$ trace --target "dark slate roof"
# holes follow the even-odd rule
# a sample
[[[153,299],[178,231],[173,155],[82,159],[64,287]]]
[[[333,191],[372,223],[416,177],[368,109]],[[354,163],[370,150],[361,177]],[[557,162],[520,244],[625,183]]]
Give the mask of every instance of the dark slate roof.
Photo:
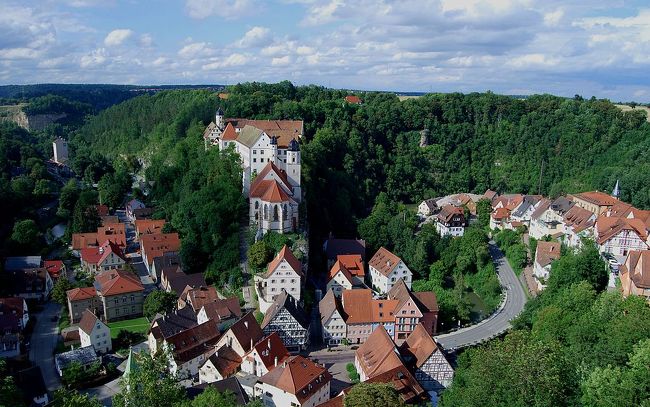
[[[12,271],[17,270],[38,268],[41,267],[42,260],[41,256],[22,256],[18,257],[7,257],[5,264],[5,271]]]
[[[203,392],[205,389],[210,387],[215,389],[220,392],[229,391],[234,394],[237,405],[244,405],[248,403],[249,399],[246,393],[243,389],[237,377],[233,376],[222,380],[211,383],[203,383],[186,389],[187,395],[189,399],[193,399]]]
[[[512,216],[519,217],[523,216],[523,215],[530,207],[535,205],[541,198],[540,196],[532,195],[525,195],[522,202],[512,214]]]
[[[283,290],[281,294],[277,296],[274,302],[267,311],[261,326],[263,330],[276,316],[282,309],[286,309],[303,328],[308,329],[309,325],[309,319],[302,307],[298,305],[296,299]]]
[[[565,214],[574,204],[574,202],[570,200],[563,196],[561,196],[551,202],[550,208],[561,215]]]
[[[94,346],[85,346],[87,347],[82,347],[69,351],[55,355],[55,360],[61,370],[64,370],[67,366],[73,362],[77,361],[83,365],[86,365],[91,363],[98,359],[97,355],[93,347]]]
[[[337,255],[352,254],[357,254],[361,255],[362,259],[365,260],[365,254],[366,244],[364,240],[358,239],[343,239],[329,238],[324,245],[324,250],[326,253],[328,259],[336,259]]]
[[[34,398],[40,398],[47,394],[47,389],[45,385],[41,370],[39,366],[33,366],[29,368],[18,372],[16,383],[22,392],[25,400],[29,406],[32,403]]]
[[[163,316],[156,317],[152,323],[157,322],[157,327],[150,329],[156,339],[166,339],[180,332],[184,331],[197,325],[197,318],[191,307],[185,307],[181,309]]]

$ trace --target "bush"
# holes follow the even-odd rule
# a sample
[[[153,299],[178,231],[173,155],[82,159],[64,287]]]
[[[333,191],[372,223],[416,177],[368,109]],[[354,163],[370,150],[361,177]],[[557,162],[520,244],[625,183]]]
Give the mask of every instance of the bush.
[[[346,369],[348,373],[348,376],[352,382],[353,383],[359,383],[360,379],[360,377],[353,363],[349,363],[346,365]]]

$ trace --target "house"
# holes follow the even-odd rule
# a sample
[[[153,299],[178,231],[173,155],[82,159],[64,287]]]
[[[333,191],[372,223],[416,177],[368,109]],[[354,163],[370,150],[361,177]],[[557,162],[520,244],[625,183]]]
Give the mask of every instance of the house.
[[[266,313],[263,321],[261,327],[265,335],[277,332],[285,345],[288,347],[297,347],[302,349],[307,345],[309,338],[309,326],[310,320],[301,306],[299,306],[296,299],[283,290],[277,297]]]
[[[597,217],[595,228],[595,239],[601,253],[609,253],[618,257],[619,263],[623,263],[623,259],[632,250],[639,251],[648,249],[648,229],[641,219],[613,217],[601,216]]]
[[[46,300],[49,296],[53,287],[53,282],[49,274],[45,268],[39,267],[40,268],[27,269],[9,270],[5,269],[5,276],[4,287],[8,293],[27,299],[34,299],[40,301]]]
[[[360,380],[363,382],[379,374],[383,373],[399,366],[403,365],[396,346],[387,331],[380,325],[355,352],[355,367],[360,376]]]
[[[522,225],[528,227],[530,223],[531,217],[537,205],[543,197],[540,195],[524,195],[521,203],[517,207],[513,209],[510,215],[511,221],[516,224],[511,226],[512,229],[516,229],[516,227]]]
[[[121,249],[124,250],[126,246],[126,231],[125,224],[118,222],[111,223],[103,223],[103,225],[99,227],[95,233],[73,233],[72,238],[71,247],[74,252],[79,253],[86,248],[96,247],[108,240],[116,245]]]
[[[436,200],[434,199],[427,199],[423,201],[418,205],[418,214],[424,217],[427,217],[433,215],[438,208],[437,209]]]
[[[424,327],[426,332],[430,335],[435,334],[436,330],[438,314],[438,307],[435,293],[431,292],[426,292],[412,293],[403,280],[399,280],[391,289],[388,294],[388,299],[398,301],[394,311],[394,318],[395,326],[393,339],[397,345],[401,345],[415,328],[420,325]]]
[[[564,228],[563,223],[565,214],[574,206],[574,203],[566,198],[561,196],[552,201],[545,199],[541,199],[531,216],[529,232],[529,236],[534,238],[540,240],[546,236],[551,236],[557,238],[561,238],[563,234]]]
[[[4,271],[15,271],[29,269],[36,269],[42,267],[42,260],[41,256],[20,256],[16,257],[7,257],[5,261]]]
[[[206,354],[206,359],[202,366],[199,369],[199,383],[210,383],[222,380],[232,376],[238,371],[242,362],[242,358],[229,346],[225,346],[218,348],[216,346]]]
[[[63,261],[59,260],[46,260],[43,262],[43,266],[47,271],[49,273],[52,280],[55,281],[61,276],[66,276],[66,267]]]
[[[442,237],[447,236],[458,237],[463,235],[466,222],[463,208],[450,205],[447,205],[442,207],[440,211],[436,216],[436,221],[435,225],[438,232]]]
[[[372,299],[372,290],[369,289],[343,290],[342,302],[343,310],[347,332],[347,338],[350,343],[357,344],[365,342],[370,334],[378,327],[381,326],[388,332],[391,337],[394,335],[395,323],[395,308],[398,304],[398,300]]]
[[[335,295],[333,290],[328,290],[327,293],[319,303],[319,307],[322,329],[322,333],[323,343],[329,346],[342,344],[345,341],[347,341],[347,326],[345,320],[345,316],[342,305],[339,298]]]
[[[543,289],[546,286],[546,282],[549,276],[551,269],[552,262],[556,260],[560,257],[560,243],[554,242],[538,241],[537,245],[533,270],[533,273],[537,281],[539,290]]]
[[[273,332],[263,338],[251,348],[251,350],[244,355],[241,366],[241,370],[246,373],[260,377],[279,365],[290,356],[282,340],[277,332]]]
[[[165,219],[159,220],[136,219],[134,223],[135,225],[135,232],[136,230],[135,241],[139,240],[139,237],[146,234],[158,234],[163,233],[163,229],[166,223]]]
[[[495,198],[492,202],[493,205],[493,209],[503,208],[507,209],[511,212],[515,210],[523,201],[524,197],[520,194],[505,194]]]
[[[148,344],[152,356],[156,354],[160,349],[164,341],[170,337],[198,325],[197,316],[189,306],[164,315],[156,315],[151,323],[148,335]]]
[[[291,250],[285,245],[275,257],[268,265],[266,272],[261,275],[254,276],[255,286],[261,313],[265,313],[274,301],[283,290],[299,301],[301,298],[301,284],[303,275],[301,262],[295,256]]]
[[[298,355],[289,358],[260,378],[255,386],[255,396],[261,398],[263,404],[268,407],[286,406],[314,407],[330,399],[330,382],[332,377],[326,368],[302,356]]]
[[[220,334],[216,322],[210,320],[180,332],[165,339],[163,343],[162,348],[171,352],[170,365],[170,373],[177,374],[179,378],[191,378],[198,375],[199,369],[203,364],[219,338]]]
[[[410,289],[412,280],[412,273],[403,261],[397,256],[382,246],[372,258],[369,263],[369,276],[373,289],[381,293],[387,293],[392,287],[398,279],[402,279]]]
[[[63,376],[63,371],[73,363],[76,362],[80,364],[84,368],[89,368],[93,363],[101,361],[100,360],[92,346],[85,346],[87,347],[82,347],[55,355],[55,365],[57,372],[60,377]]]
[[[497,192],[490,189],[487,189],[483,195],[483,198],[488,200],[492,203],[494,204],[496,199],[497,197],[498,199],[498,194]]]
[[[219,294],[214,286],[200,286],[194,288],[187,286],[178,298],[177,307],[180,309],[188,306],[192,308],[196,314],[199,312],[203,306],[209,303],[218,301],[220,299]]]
[[[149,272],[151,268],[154,258],[162,256],[166,253],[177,253],[180,249],[180,239],[178,233],[160,233],[156,234],[147,234],[140,236],[140,250],[143,262]]]
[[[0,299],[0,319],[7,319],[8,316],[11,316],[12,327],[13,326],[17,325],[20,330],[25,329],[28,323],[30,318],[27,304],[24,298],[18,297],[5,297]],[[5,330],[4,320],[0,326]]]
[[[416,327],[401,346],[399,351],[405,364],[414,374],[415,378],[426,391],[439,392],[450,385],[453,379],[454,371],[451,365],[434,340],[423,325],[419,324]]]
[[[154,212],[154,208],[139,208],[133,210],[133,216],[135,220],[140,220],[149,219],[153,216]]]
[[[494,229],[503,230],[509,228],[511,214],[510,210],[506,209],[507,208],[500,207],[491,212],[489,226],[491,230],[496,230]]]
[[[349,95],[345,97],[345,101],[346,103],[359,105],[362,104],[362,101],[358,96],[354,95]]]
[[[632,295],[636,295],[644,297],[650,302],[650,250],[636,251],[638,250],[632,250],[628,252],[625,262],[620,269],[620,274],[621,288],[624,296]]]
[[[326,287],[327,292],[333,292],[335,296],[341,297],[343,291],[352,289],[356,282],[353,276],[347,268],[338,260],[337,260],[332,267],[328,276],[328,281]]]
[[[95,314],[90,310],[86,309],[83,313],[79,325],[79,332],[80,342],[82,347],[92,346],[96,352],[101,354],[108,353],[112,348],[111,335],[110,328],[106,324],[99,320]]]
[[[128,220],[132,222],[136,220],[135,217],[134,211],[137,209],[142,209],[146,207],[146,205],[140,201],[136,199],[134,199],[127,202],[125,209],[126,215],[128,219]]]
[[[199,324],[211,319],[217,322],[220,330],[223,330],[228,325],[233,323],[242,317],[242,312],[239,303],[239,297],[230,297],[232,298],[221,299],[203,304],[203,306],[197,311],[197,320]]]
[[[89,247],[81,250],[81,263],[84,269],[88,271],[92,275],[105,272],[109,270],[115,270],[122,269],[126,263],[126,258],[119,246],[107,239],[100,247]]]
[[[361,257],[363,263],[365,260],[365,256],[366,244],[364,240],[358,239],[339,239],[331,237],[327,240],[326,240],[323,247],[327,260],[327,265],[329,269],[337,259],[338,255],[357,255]]]
[[[349,254],[345,255],[337,255],[336,260],[340,262],[343,267],[345,267],[352,276],[352,281],[354,286],[364,286],[365,277],[365,273],[363,260],[361,256],[357,254]]]
[[[195,398],[208,388],[212,388],[221,393],[227,392],[231,393],[235,400],[236,405],[240,406],[244,406],[248,404],[250,400],[248,394],[244,390],[238,378],[236,377],[230,377],[225,379],[209,383],[205,382],[201,382],[200,384],[187,388],[186,387],[187,398],[191,400]]]
[[[132,273],[126,271],[116,270],[110,270],[96,276],[94,284],[98,300],[98,304],[101,308],[103,312],[98,313],[102,319],[107,322],[134,318],[142,316],[144,297],[144,288],[139,278]]]
[[[169,253],[165,255],[154,258],[155,271],[162,270],[160,273],[160,287],[167,292],[174,292],[180,295],[185,291],[187,287],[194,288],[204,286],[208,286],[202,273],[187,274],[181,269],[180,260],[177,255]]]
[[[259,173],[253,172],[254,178],[251,183],[248,195],[249,199],[249,208],[250,224],[263,234],[272,231],[279,233],[286,233],[294,231],[298,228],[298,222],[299,218],[298,205],[300,201],[299,186],[295,187],[295,181],[291,179],[285,171],[280,169],[273,162],[268,162]],[[299,169],[291,169],[299,175],[300,157],[296,141],[296,151],[289,151],[289,153],[299,155],[290,157],[292,161],[298,160],[297,164],[292,164]]]
[[[23,399],[28,406],[46,406],[50,401],[47,388],[45,384],[41,370],[39,366],[32,366],[32,367],[19,371],[16,377],[16,385],[22,394],[23,395]]]
[[[70,323],[74,324],[78,323],[81,319],[84,311],[88,309],[97,314],[101,306],[94,287],[79,287],[66,291]]]
[[[12,358],[16,357],[20,355],[20,334],[7,331],[3,331],[5,332],[0,332],[0,358]]]
[[[562,242],[568,246],[568,247],[577,248],[581,246],[583,239],[588,238],[592,238],[594,234],[594,230],[596,215],[590,211],[574,204],[574,206],[566,212],[563,218],[564,229],[563,231]]]
[[[590,191],[572,195],[570,198],[576,205],[590,211],[598,217],[604,213],[619,202],[617,198],[599,191]]]
[[[253,346],[259,342],[263,337],[263,333],[259,324],[256,320],[253,313],[249,312],[228,328],[220,338],[215,346],[217,349],[226,346],[231,348],[242,358],[253,349]]]
[[[184,274],[182,270],[180,258],[177,253],[169,252],[154,258],[149,272],[152,279],[155,282],[161,283],[162,272],[166,268],[173,273],[178,272]],[[181,290],[177,292],[182,292],[184,285]],[[161,288],[166,289],[161,285],[160,283]]]

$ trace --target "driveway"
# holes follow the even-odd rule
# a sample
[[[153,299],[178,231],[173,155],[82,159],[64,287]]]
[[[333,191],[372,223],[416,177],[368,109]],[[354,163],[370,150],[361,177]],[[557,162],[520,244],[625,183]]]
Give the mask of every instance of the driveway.
[[[59,387],[61,383],[55,368],[53,354],[58,340],[57,325],[57,321],[52,321],[52,317],[59,315],[61,309],[60,305],[54,302],[47,302],[40,313],[35,315],[37,319],[31,338],[31,345],[29,356],[30,360],[39,366],[42,372],[44,381],[46,386],[49,391],[53,391]]]
[[[471,346],[493,338],[503,333],[511,327],[510,321],[520,314],[523,309],[527,299],[522,286],[501,250],[497,247],[494,241],[490,241],[489,250],[491,256],[497,268],[498,276],[500,282],[506,294],[505,300],[500,306],[498,310],[492,316],[477,324],[451,333],[440,335],[435,337],[436,341],[442,345],[445,349],[450,350]]]

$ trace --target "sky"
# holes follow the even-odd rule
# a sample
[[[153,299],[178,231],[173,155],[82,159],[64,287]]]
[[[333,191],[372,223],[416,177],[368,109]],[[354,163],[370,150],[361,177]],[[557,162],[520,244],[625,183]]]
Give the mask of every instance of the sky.
[[[298,85],[313,84],[345,89],[432,92],[467,92],[491,90],[496,93],[511,94],[550,93],[563,96],[583,95],[620,101],[650,102],[650,0],[635,1],[619,0],[402,0],[398,1],[338,0],[29,0],[0,0],[0,84],[63,83],[174,84],[230,84],[247,81],[275,82],[287,79]]]

